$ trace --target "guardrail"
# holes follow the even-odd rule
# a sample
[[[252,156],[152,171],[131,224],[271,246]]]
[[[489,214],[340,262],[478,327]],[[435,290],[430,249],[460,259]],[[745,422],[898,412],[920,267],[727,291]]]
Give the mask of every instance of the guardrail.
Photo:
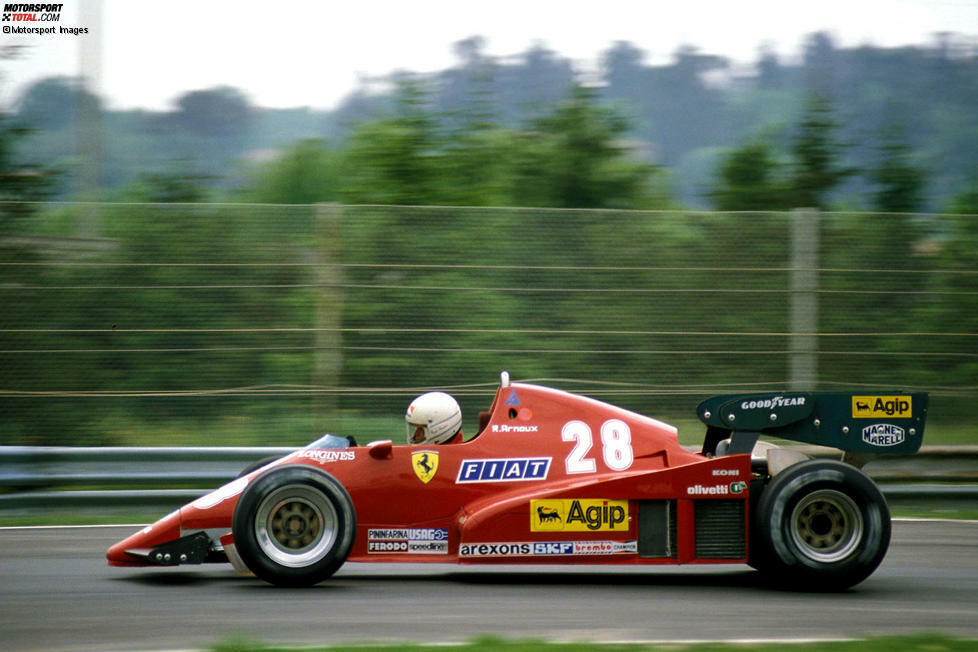
[[[248,466],[261,459],[286,455],[297,448],[261,447],[161,447],[141,448],[119,447],[24,447],[0,447],[0,516],[15,516],[54,512],[166,510],[178,507],[235,478]]]
[[[15,515],[57,511],[95,509],[170,509],[175,508],[237,477],[243,469],[261,459],[286,455],[296,448],[260,447],[237,448],[219,447],[166,448],[0,447],[0,515]],[[890,503],[963,506],[978,507],[978,446],[926,447],[914,456],[882,457],[868,462],[863,470],[879,484]],[[839,456],[839,452],[833,449],[798,447],[815,457]]]

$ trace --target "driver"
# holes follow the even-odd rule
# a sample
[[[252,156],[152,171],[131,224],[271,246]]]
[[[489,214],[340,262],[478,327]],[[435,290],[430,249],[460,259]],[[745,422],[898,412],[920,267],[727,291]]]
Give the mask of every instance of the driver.
[[[461,442],[463,438],[462,429],[462,415],[460,406],[452,396],[443,392],[429,392],[415,398],[408,407],[405,415],[408,444],[418,444],[425,443],[436,444]]]

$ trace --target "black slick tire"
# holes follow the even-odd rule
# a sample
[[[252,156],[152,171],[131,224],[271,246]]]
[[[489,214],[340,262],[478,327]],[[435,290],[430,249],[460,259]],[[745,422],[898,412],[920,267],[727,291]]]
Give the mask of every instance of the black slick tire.
[[[238,478],[243,477],[281,458],[278,454],[271,456],[267,456],[249,464],[235,477]]]
[[[287,465],[270,468],[249,482],[236,504],[232,521],[232,531],[237,553],[248,568],[258,577],[274,585],[292,587],[311,586],[331,576],[345,562],[353,542],[356,526],[356,519],[352,501],[344,487],[328,473],[306,465]]]
[[[846,589],[864,580],[878,567],[887,551],[891,532],[889,509],[882,494],[872,480],[856,468],[835,460],[810,460],[791,466],[773,478],[763,491],[753,518],[754,545],[760,544],[755,566],[778,584],[794,590],[837,591]]]

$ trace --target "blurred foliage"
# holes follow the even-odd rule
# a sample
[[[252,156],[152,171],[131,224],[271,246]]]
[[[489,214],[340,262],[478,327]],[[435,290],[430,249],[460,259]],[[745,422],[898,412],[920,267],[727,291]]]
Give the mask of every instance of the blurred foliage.
[[[950,203],[950,212],[960,214],[965,214],[978,215],[978,179],[972,187],[972,188],[953,197]]]
[[[920,210],[925,202],[924,191],[927,175],[916,161],[906,141],[898,139],[892,134],[884,134],[878,147],[877,158],[871,169],[861,171],[843,166],[845,145],[835,141],[835,132],[838,126],[832,117],[829,102],[817,96],[811,96],[807,112],[795,127],[787,163],[780,160],[775,146],[768,140],[752,140],[724,154],[717,168],[716,184],[710,195],[715,207],[720,210],[736,211],[751,210],[785,210],[794,207],[812,207],[824,209],[829,206],[833,188],[859,174],[872,188],[871,206],[874,211],[893,213],[908,213]]]
[[[170,111],[107,110],[74,79],[44,79],[24,91],[15,107],[19,123],[39,128],[17,148],[44,166],[62,165],[78,175],[85,162],[76,153],[87,117],[101,120],[101,180],[108,190],[126,187],[144,174],[169,171],[191,161],[227,198],[238,199],[253,180],[253,164],[281,156],[302,140],[323,143],[326,150],[348,150],[355,138],[358,152],[383,135],[395,137],[390,146],[406,147],[396,131],[411,117],[404,110],[404,84],[415,83],[430,135],[443,137],[421,152],[422,159],[458,153],[469,155],[467,175],[489,174],[502,189],[502,200],[467,196],[463,184],[454,184],[462,199],[437,203],[503,205],[516,180],[499,174],[499,157],[512,156],[514,135],[533,133],[557,118],[554,110],[586,86],[628,123],[615,146],[627,147],[635,161],[676,172],[672,179],[675,204],[705,208],[713,197],[717,172],[726,154],[746,143],[765,142],[774,157],[806,180],[801,187],[813,194],[796,196],[789,204],[864,210],[891,210],[879,191],[895,196],[891,186],[895,177],[921,204],[918,210],[941,211],[974,183],[978,163],[978,59],[973,41],[951,34],[938,35],[932,44],[900,48],[838,47],[827,34],[810,35],[801,58],[782,59],[763,47],[754,66],[747,68],[689,46],[678,49],[667,63],[650,65],[644,52],[628,42],[614,43],[603,53],[598,71],[577,72],[569,59],[538,44],[517,55],[503,58],[487,55],[485,40],[475,36],[455,44],[456,64],[427,75],[399,72],[387,79],[368,78],[334,110],[255,108],[241,91],[227,87],[192,90],[177,96]],[[881,151],[893,143],[892,131],[902,132],[902,171],[881,169]],[[456,158],[454,167],[423,159],[441,172],[467,169]],[[831,106],[831,112],[818,112],[813,106],[813,96]],[[927,171],[914,182],[905,172]],[[353,184],[350,194],[364,190],[362,184]],[[327,182],[330,194],[341,189]]]
[[[182,94],[176,101],[177,111],[173,117],[178,129],[184,129],[195,135],[241,136],[247,132],[253,110],[248,100],[240,90],[231,87],[223,86],[206,90],[193,91]]]
[[[830,192],[855,171],[841,166],[841,144],[837,142],[835,132],[838,126],[833,117],[831,106],[827,99],[817,94],[809,95],[804,113],[797,126],[791,145],[791,151],[793,164],[787,188],[789,206],[824,209],[829,207]]]
[[[274,163],[256,169],[247,187],[242,193],[247,200],[259,203],[284,204],[309,204],[338,200],[340,155],[329,148],[323,139],[305,139],[294,144],[281,154]]]
[[[400,432],[341,432],[360,416],[395,425],[412,395],[428,388],[447,388],[461,399],[468,433],[495,390],[499,371],[578,391],[669,421],[690,418],[699,399],[724,391],[784,390],[790,380],[791,214],[388,206],[176,204],[96,204],[102,238],[80,241],[64,234],[92,204],[48,204],[30,220],[36,234],[28,243],[8,244],[2,268],[0,335],[0,444],[112,444],[136,441],[298,445],[327,430],[369,439],[400,436]],[[931,426],[969,422],[978,376],[973,340],[978,329],[978,217],[827,213],[820,218],[819,304],[816,388],[918,388],[932,391]]]
[[[555,105],[553,112],[522,129],[505,128],[479,119],[459,125],[437,119],[428,106],[429,93],[418,79],[403,78],[393,114],[357,127],[343,148],[331,148],[323,141],[302,141],[272,162],[253,167],[250,186],[241,192],[247,199],[261,202],[306,203],[331,200],[352,204],[563,207],[572,208],[654,208],[667,206],[658,168],[636,160],[631,150],[622,144],[629,127],[626,118],[602,103],[594,92],[582,87],[573,87],[571,95]]]
[[[51,196],[54,176],[44,162],[60,161],[77,125],[29,106],[90,101],[78,86],[63,81],[33,88],[0,129],[0,444],[212,443],[301,445],[325,429],[370,438],[399,437],[401,432],[374,432],[398,421],[413,394],[437,386],[459,395],[469,433],[493,395],[499,371],[575,390],[671,421],[689,419],[698,400],[723,391],[783,390],[791,383],[792,207],[832,207],[858,180],[868,194],[852,204],[890,213],[822,212],[820,218],[814,387],[920,388],[933,392],[931,423],[966,424],[978,386],[978,222],[972,150],[960,146],[976,133],[973,55],[837,50],[826,37],[811,41],[803,66],[783,65],[769,55],[750,84],[706,83],[731,72],[725,60],[685,48],[669,66],[646,67],[638,49],[617,43],[605,58],[606,87],[577,84],[570,63],[537,46],[516,65],[486,57],[478,38],[458,44],[459,66],[434,76],[400,74],[391,93],[359,93],[330,119],[305,110],[286,111],[292,127],[278,126],[237,90],[221,88],[186,93],[169,113],[90,111],[105,122],[104,182],[114,203],[35,203]],[[936,108],[907,113],[915,97],[892,96],[892,62],[959,83],[954,97],[928,96]],[[724,213],[676,210],[668,168],[651,160],[716,175],[704,190]],[[872,138],[853,138],[853,125],[868,120],[852,106],[888,116],[878,124],[916,125],[911,139],[874,127]],[[879,86],[867,90],[850,70],[875,70]],[[38,134],[11,125],[30,118],[45,126]],[[288,147],[256,134],[256,125],[287,140]],[[916,213],[939,200],[950,215]],[[855,99],[837,84],[840,76],[860,91]],[[342,431],[351,423],[369,424],[367,433]]]
[[[649,180],[655,171],[653,167],[630,160],[630,152],[622,143],[629,130],[629,124],[623,116],[599,103],[597,93],[577,85],[570,99],[558,104],[553,113],[534,122],[524,140],[535,145],[522,151],[526,157],[517,175],[515,205],[575,208],[650,208],[653,201],[646,193]]]
[[[206,177],[188,172],[166,172],[145,174],[141,179],[129,187],[122,196],[124,200],[149,203],[188,203],[203,202],[208,199],[211,190]]]
[[[717,171],[717,185],[711,193],[712,200],[717,210],[730,211],[761,210],[782,210],[789,205],[785,190],[785,182],[780,178],[781,172],[771,146],[764,142],[748,142],[724,155]]]
[[[877,210],[884,212],[909,213],[921,210],[925,203],[924,190],[926,183],[926,173],[913,159],[913,154],[905,141],[887,139],[879,148],[879,157],[875,168],[868,175],[870,180],[875,184],[874,205]]]
[[[84,88],[79,79],[64,77],[54,77],[43,79],[31,86],[20,100],[18,113],[30,128],[38,130],[58,130],[67,127],[78,116],[88,112],[98,113],[102,111],[100,99]]]
[[[18,144],[30,134],[30,129],[16,123],[13,118],[0,113],[0,202],[15,202],[13,203],[0,203],[0,233],[14,231],[19,225],[18,220],[29,217],[38,207],[31,203],[45,200],[54,193],[58,179],[58,174],[56,170],[25,161],[23,156],[17,154]]]

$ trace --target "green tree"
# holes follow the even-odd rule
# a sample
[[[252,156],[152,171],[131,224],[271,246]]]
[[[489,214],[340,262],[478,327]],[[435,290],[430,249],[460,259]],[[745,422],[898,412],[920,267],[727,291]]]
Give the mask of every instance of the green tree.
[[[182,94],[177,100],[177,111],[175,117],[177,124],[195,134],[209,136],[240,136],[246,133],[250,126],[253,110],[246,96],[238,89],[226,86],[222,86],[210,89],[193,91]]]
[[[919,211],[925,201],[924,192],[926,181],[926,174],[912,162],[912,152],[906,143],[889,140],[879,147],[877,167],[868,173],[869,180],[875,184],[874,199],[874,209],[884,212],[902,212],[906,213]]]
[[[716,209],[724,211],[745,211],[780,210],[785,208],[784,189],[783,183],[779,177],[779,165],[769,144],[762,142],[752,142],[743,145],[724,156],[718,168],[719,184],[710,194]]]
[[[952,197],[949,203],[949,208],[948,212],[966,215],[978,215],[978,180],[975,180],[969,189]]]
[[[209,182],[213,179],[203,174],[196,174],[185,171],[170,171],[159,173],[150,173],[142,175],[140,179],[121,193],[123,200],[151,203],[187,203],[204,202],[208,200],[210,192]]]
[[[35,212],[36,206],[30,203],[47,199],[54,192],[57,176],[56,171],[24,161],[18,154],[19,148],[24,139],[31,133],[30,129],[14,123],[12,118],[0,112],[0,202],[18,202],[0,205],[0,230],[7,230],[15,218],[25,217]]]
[[[307,204],[334,201],[338,198],[338,188],[340,181],[340,154],[328,148],[324,140],[318,139],[305,139],[294,144],[283,152],[277,159],[261,167],[252,174],[251,184],[244,194],[249,200],[261,203],[284,204]]]
[[[656,188],[657,167],[639,161],[627,143],[629,124],[618,112],[600,103],[594,91],[579,86],[558,108],[519,130],[499,127],[477,105],[468,122],[446,121],[430,107],[427,89],[421,80],[406,76],[399,78],[397,101],[392,115],[358,126],[341,151],[329,152],[313,141],[295,146],[276,163],[263,168],[253,180],[249,196],[260,201],[320,201],[335,198],[350,204],[424,205],[484,205],[589,208],[654,208],[663,205]],[[475,93],[472,102],[485,104],[487,98]]]
[[[4,112],[0,112],[0,202],[11,202],[0,204],[0,232],[10,230],[16,219],[26,217],[36,212],[36,204],[31,203],[49,198],[54,191],[57,175],[52,168],[24,160],[21,154],[25,140],[32,133],[32,129],[20,120],[14,118]],[[17,59],[24,49],[20,46],[5,46],[0,49],[0,61]],[[0,81],[5,76],[0,71]]]
[[[512,203],[511,183],[512,177],[512,159],[517,136],[511,131],[486,124],[453,135],[446,146],[443,169],[444,179],[443,191],[440,195],[447,205],[470,206],[506,206]]]
[[[341,195],[348,203],[417,205],[441,203],[437,190],[442,135],[438,124],[428,112],[426,106],[427,93],[422,83],[413,77],[405,76],[398,80],[398,98],[394,115],[360,126],[351,137],[345,155],[345,173]]]
[[[600,103],[594,90],[581,86],[575,86],[569,99],[559,105],[553,113],[537,119],[522,133],[513,196],[515,204],[571,208],[650,208],[654,201],[650,184],[656,168],[633,158],[626,144],[629,127],[627,120],[615,110]]]
[[[793,169],[789,182],[789,201],[793,207],[810,207],[824,209],[829,207],[829,192],[854,172],[850,169],[842,166],[840,161],[843,147],[836,139],[835,132],[838,126],[832,115],[831,105],[825,97],[814,94],[809,96],[804,114],[796,130],[791,146]]]
[[[49,130],[58,130],[70,125],[79,115],[98,114],[103,110],[99,98],[85,89],[80,79],[65,77],[53,77],[43,79],[31,85],[18,102],[18,117],[22,123],[36,129]]]

